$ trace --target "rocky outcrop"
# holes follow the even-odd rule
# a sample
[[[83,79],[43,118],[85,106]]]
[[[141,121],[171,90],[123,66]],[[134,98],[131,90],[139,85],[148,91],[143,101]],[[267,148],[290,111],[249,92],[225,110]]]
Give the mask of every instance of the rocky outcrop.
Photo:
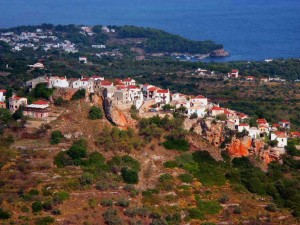
[[[126,127],[128,122],[127,118],[126,117],[122,112],[122,111],[117,108],[113,103],[112,100],[107,97],[107,89],[104,89],[102,93],[103,99],[103,108],[105,116],[107,119],[109,121],[114,125],[121,127]]]
[[[54,92],[52,97],[53,97],[54,100],[60,97],[61,97],[65,100],[70,101],[72,97],[76,92],[79,89],[67,88],[56,88]]]
[[[230,155],[234,157],[238,157],[247,156],[249,155],[249,149],[251,148],[252,144],[252,138],[247,136],[242,139],[239,139],[234,136],[230,144],[227,148]]]
[[[220,49],[216,50],[210,53],[210,57],[225,57],[230,56],[230,53],[229,52],[224,50],[225,49]]]
[[[198,132],[215,147],[220,147],[221,143],[224,141],[225,133],[225,126],[223,122],[220,122],[216,121],[212,118],[205,118],[207,119],[202,119],[199,121],[200,125],[200,128]]]

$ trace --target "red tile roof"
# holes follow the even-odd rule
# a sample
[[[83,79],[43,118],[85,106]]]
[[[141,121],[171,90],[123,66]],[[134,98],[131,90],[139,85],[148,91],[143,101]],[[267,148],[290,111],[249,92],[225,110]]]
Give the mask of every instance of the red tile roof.
[[[257,119],[257,123],[260,124],[266,124],[267,123],[266,119],[260,118],[262,119]]]
[[[137,86],[133,85],[129,85],[128,88],[131,89],[139,89]]]
[[[211,109],[211,110],[218,111],[224,110],[224,109],[217,106],[213,106]]]
[[[1,105],[7,104],[4,102],[0,102]]]
[[[158,92],[156,93],[169,93],[169,90],[165,90],[161,89],[156,91]]]
[[[85,78],[81,79],[81,81],[89,81],[91,79],[89,78]]]
[[[0,92],[4,93],[8,92],[6,90],[2,89],[1,88]]]
[[[238,126],[249,126],[249,124],[241,124]]]
[[[129,78],[124,79],[125,82],[130,82],[134,80],[130,78]]]
[[[32,104],[41,105],[48,105],[49,103],[45,101],[41,100],[39,100],[37,101],[32,103]]]
[[[201,95],[198,95],[198,96],[191,98],[194,99],[207,99],[207,98]]]
[[[235,69],[231,71],[233,72],[231,73],[237,73],[239,71]]]
[[[156,87],[152,87],[147,90],[149,91],[154,91],[158,89]]]
[[[110,81],[104,80],[100,82],[102,86],[111,86],[112,84],[112,82]]]
[[[291,123],[287,120],[282,120],[279,122],[284,123]]]

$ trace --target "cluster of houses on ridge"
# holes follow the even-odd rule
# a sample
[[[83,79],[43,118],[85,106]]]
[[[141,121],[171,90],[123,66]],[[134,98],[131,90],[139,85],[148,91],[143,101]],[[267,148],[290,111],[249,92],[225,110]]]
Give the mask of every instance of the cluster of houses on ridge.
[[[152,102],[148,110],[157,112],[166,105],[170,105],[176,109],[180,109],[186,116],[194,116],[199,118],[210,117],[217,118],[222,116],[227,128],[239,132],[246,132],[253,140],[261,138],[267,135],[271,137],[271,140],[277,140],[277,148],[284,148],[287,144],[287,138],[300,137],[300,132],[288,132],[290,128],[290,122],[285,120],[281,121],[277,124],[270,125],[265,119],[257,119],[257,127],[252,127],[246,122],[249,118],[246,114],[225,108],[222,108],[218,105],[213,103],[207,98],[201,95],[195,96],[190,96],[179,93],[172,94],[168,89],[162,89],[151,84],[138,85],[135,80],[131,78],[110,80],[105,80],[104,77],[98,76],[75,78],[70,78],[55,76],[45,77],[47,76],[33,79],[26,82],[26,86],[30,88],[35,88],[37,84],[44,83],[50,88],[61,88],[84,89],[89,93],[99,93],[105,89],[108,97],[115,105],[135,105],[138,110],[147,102]],[[25,115],[37,118],[43,118],[48,117],[51,110],[49,101],[40,100],[28,105],[26,98],[13,95],[9,100],[9,109],[13,114],[21,105]],[[5,90],[0,90],[0,107],[6,107],[5,100]]]

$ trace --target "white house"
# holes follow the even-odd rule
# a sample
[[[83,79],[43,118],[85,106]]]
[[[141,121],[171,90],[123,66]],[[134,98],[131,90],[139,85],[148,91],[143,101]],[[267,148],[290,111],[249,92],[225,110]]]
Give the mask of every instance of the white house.
[[[186,101],[187,100],[187,96],[183,94],[179,93],[176,93],[172,94],[172,101]]]
[[[139,99],[142,93],[141,89],[138,87],[134,85],[130,85],[127,87],[129,92],[129,97],[130,101],[135,101],[133,100]]]
[[[214,117],[219,115],[224,114],[224,109],[219,107],[220,106],[214,106],[210,109],[211,113],[212,114],[210,115]]]
[[[82,63],[87,64],[88,60],[87,62],[87,57],[79,57],[79,62]]]
[[[244,130],[248,132],[249,132],[250,128],[249,124],[240,124],[238,127],[238,132],[243,132]]]
[[[125,85],[136,85],[136,81],[135,80],[130,78],[127,78],[122,81]]]
[[[5,102],[6,98],[6,90],[2,89],[1,91],[0,89],[0,102]]]
[[[260,136],[260,132],[258,128],[256,127],[251,127],[249,130],[249,135],[252,139],[256,139]]]
[[[32,64],[34,65],[28,65],[32,68],[37,69],[44,69],[44,65],[43,64],[38,62],[39,63]]]
[[[201,95],[198,95],[198,96],[191,98],[191,99],[190,101],[194,104],[205,106],[207,106],[208,102],[208,99],[205,97]]]
[[[24,107],[23,112],[25,116],[28,116],[36,118],[44,118],[49,116],[49,112],[51,111],[49,103],[45,101],[40,100],[35,102],[34,102],[31,104]]]
[[[48,83],[48,88],[58,87],[62,88],[66,88],[69,87],[69,83],[66,77],[64,77],[52,76],[54,77],[50,77]]]
[[[252,76],[246,76],[245,80],[246,78],[246,81],[255,81],[255,78]]]
[[[168,90],[159,89],[154,91],[154,95],[155,103],[162,104],[169,104],[170,102],[170,91]]]
[[[286,120],[281,120],[279,123],[279,125],[281,128],[290,129],[290,122]]]
[[[21,97],[14,95],[13,96],[9,98],[9,108],[10,112],[14,113],[16,111],[21,107],[19,106],[26,106],[27,104],[27,98]]]
[[[195,113],[196,113],[199,118],[202,118],[207,114],[206,109],[205,107],[196,105],[197,106],[192,106],[188,108],[187,112],[188,116],[190,116]]]
[[[233,70],[229,73],[228,72],[228,77],[231,78],[238,78],[239,76],[239,71],[235,69]]]
[[[277,140],[278,142],[277,147],[281,148],[285,148],[283,147],[287,146],[287,140],[288,138],[286,133],[284,132],[273,132],[275,133],[271,133],[271,140]]]

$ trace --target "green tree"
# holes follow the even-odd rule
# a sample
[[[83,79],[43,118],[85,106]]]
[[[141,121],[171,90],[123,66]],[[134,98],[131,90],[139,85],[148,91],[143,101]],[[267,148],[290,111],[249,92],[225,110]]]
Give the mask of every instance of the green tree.
[[[103,113],[102,109],[96,106],[92,106],[89,112],[89,114],[88,118],[92,120],[102,119],[103,117]]]
[[[122,177],[124,181],[125,182],[129,184],[137,184],[138,182],[138,175],[137,171],[124,167],[121,171]]]

